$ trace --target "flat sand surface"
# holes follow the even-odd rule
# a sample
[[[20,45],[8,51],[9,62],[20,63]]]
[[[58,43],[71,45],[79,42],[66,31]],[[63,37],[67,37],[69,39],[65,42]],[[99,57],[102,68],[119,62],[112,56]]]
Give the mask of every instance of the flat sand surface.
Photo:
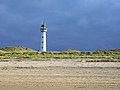
[[[0,90],[120,90],[120,62],[81,62],[78,60],[62,60],[56,61],[58,60],[54,60],[52,61],[13,61],[5,62],[1,61],[0,64]]]

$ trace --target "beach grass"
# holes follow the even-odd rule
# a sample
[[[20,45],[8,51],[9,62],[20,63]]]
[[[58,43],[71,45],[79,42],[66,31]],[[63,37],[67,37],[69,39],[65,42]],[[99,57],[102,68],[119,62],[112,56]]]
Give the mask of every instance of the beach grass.
[[[120,49],[103,50],[89,51],[90,52],[86,51],[88,52],[85,51],[73,50],[70,49],[62,51],[54,51],[42,52],[30,49],[31,48],[28,48],[20,46],[12,46],[10,47],[1,48],[0,51],[0,59],[18,59],[29,60],[27,59],[32,60],[46,60],[61,59],[87,59],[84,61],[89,62],[119,62],[120,60]]]

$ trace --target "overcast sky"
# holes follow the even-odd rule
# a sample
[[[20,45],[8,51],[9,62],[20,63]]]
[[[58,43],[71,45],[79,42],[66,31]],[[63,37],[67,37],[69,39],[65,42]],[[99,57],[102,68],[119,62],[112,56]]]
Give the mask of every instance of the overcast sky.
[[[39,50],[40,46],[40,26],[42,21],[46,22],[48,28],[47,37],[47,49],[51,51],[51,50],[55,50],[76,49],[83,51],[84,50],[88,51],[92,50],[101,49],[105,49],[120,48],[120,0],[0,0],[0,48],[2,47],[11,46],[15,46],[15,45],[28,47],[34,49]]]

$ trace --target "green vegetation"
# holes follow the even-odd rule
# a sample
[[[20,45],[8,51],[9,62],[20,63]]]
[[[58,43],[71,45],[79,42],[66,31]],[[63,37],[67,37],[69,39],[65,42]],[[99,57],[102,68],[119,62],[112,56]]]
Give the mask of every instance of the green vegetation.
[[[0,49],[1,51],[12,52],[34,52],[36,50],[34,50],[20,46],[9,46],[11,47],[7,47]]]
[[[0,59],[20,59],[29,60],[27,59],[32,60],[45,60],[60,59],[84,59],[82,58],[87,59],[87,58],[91,60],[86,61],[88,60],[85,61],[90,62],[88,61],[92,62],[95,61],[97,62],[104,61],[102,62],[107,61],[120,61],[120,49],[103,50],[98,50],[90,52],[82,52],[78,50],[70,50],[60,51],[54,52],[56,51],[50,52],[42,52],[38,51],[40,52],[31,49],[19,46],[10,46],[12,47],[8,47],[2,48],[0,50]]]

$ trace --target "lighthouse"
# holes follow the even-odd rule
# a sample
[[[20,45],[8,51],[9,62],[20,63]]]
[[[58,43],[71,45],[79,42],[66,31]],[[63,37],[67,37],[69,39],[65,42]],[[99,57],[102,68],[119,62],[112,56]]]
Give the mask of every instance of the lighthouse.
[[[46,40],[46,36],[47,28],[44,22],[41,26],[41,30],[40,28],[41,34],[41,50],[42,52],[46,52],[46,43],[47,45]]]

